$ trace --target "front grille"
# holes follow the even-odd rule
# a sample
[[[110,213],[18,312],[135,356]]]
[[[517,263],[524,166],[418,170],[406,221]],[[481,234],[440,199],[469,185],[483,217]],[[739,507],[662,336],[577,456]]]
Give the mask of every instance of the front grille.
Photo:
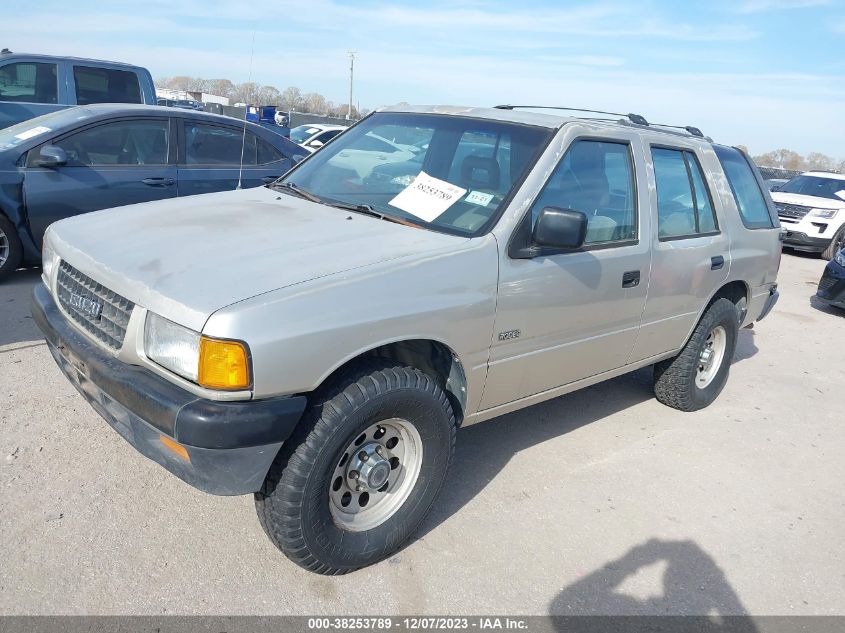
[[[776,203],[776,209],[780,220],[784,220],[788,222],[797,222],[806,216],[812,208],[799,205],[780,203]]]
[[[818,289],[818,293],[824,293],[834,286],[837,282],[837,279],[832,277],[822,277],[819,284]]]
[[[115,350],[119,350],[123,344],[129,319],[135,303],[111,291],[62,260],[57,277],[57,294],[60,305],[71,318],[83,329]]]

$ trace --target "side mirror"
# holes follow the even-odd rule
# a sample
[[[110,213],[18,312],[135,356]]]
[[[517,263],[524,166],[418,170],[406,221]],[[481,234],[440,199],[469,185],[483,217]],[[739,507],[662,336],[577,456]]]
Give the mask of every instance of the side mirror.
[[[775,192],[780,190],[781,186],[782,185],[773,185],[770,190],[770,191]]]
[[[321,148],[324,144],[321,140],[315,140],[308,143],[308,146],[316,149]]]
[[[67,154],[62,148],[52,145],[46,145],[41,147],[39,154],[35,162],[37,166],[48,168],[56,168],[67,164],[68,160]]]
[[[532,244],[536,246],[560,249],[573,250],[580,248],[584,244],[587,228],[587,216],[582,212],[571,209],[563,209],[555,207],[544,207],[541,211],[533,229],[532,238]]]

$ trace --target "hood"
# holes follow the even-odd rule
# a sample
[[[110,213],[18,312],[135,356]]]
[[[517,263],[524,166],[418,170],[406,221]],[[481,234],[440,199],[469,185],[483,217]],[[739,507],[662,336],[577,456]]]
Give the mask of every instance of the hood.
[[[823,209],[836,209],[845,208],[845,200],[836,200],[828,198],[774,191],[771,196],[775,204],[790,204]]]
[[[210,315],[220,308],[257,295],[321,277],[365,267],[379,262],[425,254],[466,243],[467,239],[410,227],[311,202],[262,187],[254,189],[203,195],[128,206],[82,215],[52,224],[46,238],[63,259],[104,286],[145,307],[187,327],[200,331]]]

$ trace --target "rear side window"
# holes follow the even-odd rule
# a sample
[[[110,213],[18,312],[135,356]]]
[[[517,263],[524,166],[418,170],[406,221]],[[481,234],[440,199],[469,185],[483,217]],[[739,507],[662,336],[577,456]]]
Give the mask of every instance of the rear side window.
[[[257,141],[257,164],[262,165],[287,159],[282,153],[269,143],[259,138]]]
[[[763,193],[753,172],[745,156],[736,149],[719,146],[713,147],[722,165],[736,202],[743,223],[748,229],[767,228],[773,228],[774,224]]]
[[[112,166],[165,165],[168,161],[169,122],[166,118],[161,120],[130,120],[108,123],[90,128],[64,138],[54,144],[65,150],[68,156],[68,166]]]
[[[585,140],[579,140],[570,146],[532,207],[532,223],[536,221],[541,210],[548,206],[581,211],[587,216],[587,230],[585,244],[623,242],[636,239],[636,216],[634,178],[630,148],[626,143]]]
[[[658,238],[669,239],[683,237],[693,237],[718,231],[713,203],[700,166],[694,154],[688,151],[663,148],[651,148],[657,191],[658,221]]]
[[[243,152],[243,165],[256,165],[256,137],[250,132],[246,132],[245,137],[243,130],[199,123],[186,122],[184,127],[185,141],[185,164],[190,165],[216,165],[239,166]]]
[[[0,67],[0,101],[13,102],[24,102],[54,104],[58,102],[57,89],[57,65],[49,63],[23,62],[17,62]]]
[[[82,105],[97,103],[142,103],[139,80],[137,74],[130,71],[81,66],[74,66],[74,79],[76,86],[76,92],[77,104]]]

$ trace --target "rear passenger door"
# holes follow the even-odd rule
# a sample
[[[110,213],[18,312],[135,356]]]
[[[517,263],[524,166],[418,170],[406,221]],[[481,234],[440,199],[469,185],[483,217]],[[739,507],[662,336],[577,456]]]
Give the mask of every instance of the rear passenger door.
[[[714,197],[701,166],[703,157],[695,147],[651,145],[646,149],[653,167],[651,171],[652,205],[656,229],[650,237],[653,251],[651,280],[640,333],[629,362],[635,362],[678,349],[683,345],[708,300],[724,283],[730,268],[730,242],[718,219]]]
[[[47,141],[64,150],[68,158],[67,164],[54,168],[39,167],[36,163],[41,146],[29,150],[24,173],[24,198],[31,229],[36,242],[40,244],[45,229],[51,222],[73,215],[113,207],[174,197],[176,193],[176,170],[171,154],[169,117],[116,120],[97,124]]]
[[[513,259],[504,247],[500,262],[497,312],[487,380],[480,408],[488,409],[624,366],[636,341],[649,282],[650,260],[648,197],[636,187],[636,174],[646,170],[634,133],[620,131],[613,136],[576,139],[569,146],[523,220],[533,226],[541,210],[547,206],[581,211],[588,217],[586,244],[578,251],[545,251],[529,259]],[[471,177],[476,180],[480,165],[471,153]]]

